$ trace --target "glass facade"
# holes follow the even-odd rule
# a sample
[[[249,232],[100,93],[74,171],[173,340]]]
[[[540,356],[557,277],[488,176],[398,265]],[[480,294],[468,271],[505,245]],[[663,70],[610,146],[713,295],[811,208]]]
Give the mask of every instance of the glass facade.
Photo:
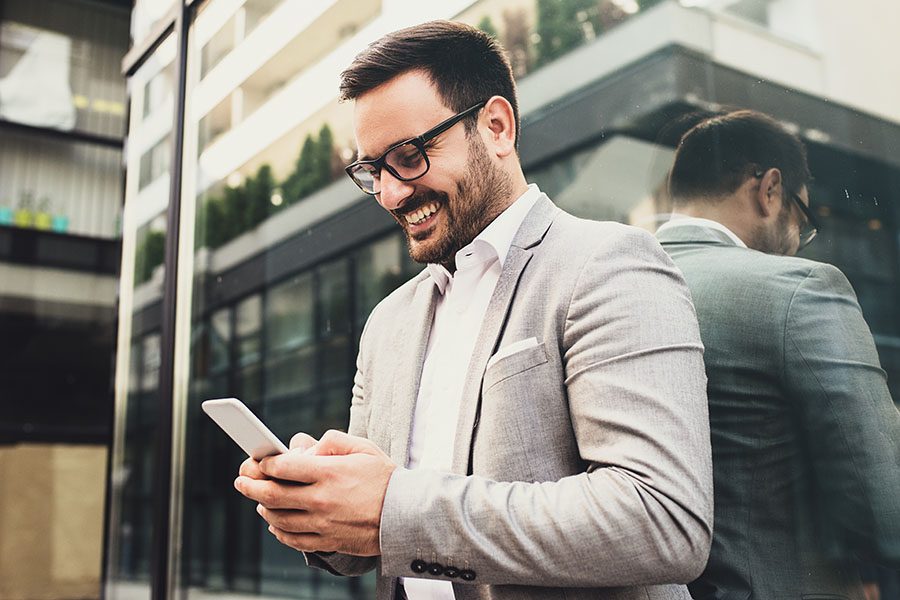
[[[876,15],[898,11],[871,0],[854,9],[867,15],[848,24],[836,3],[807,0],[590,0],[492,0],[431,3],[369,0],[209,0],[184,6],[186,36],[166,38],[135,70],[129,84],[131,112],[124,235],[123,282],[129,284],[122,304],[117,375],[117,443],[113,474],[115,509],[110,514],[109,597],[147,596],[153,586],[193,597],[225,593],[294,598],[372,598],[373,579],[341,579],[305,567],[300,556],[273,540],[251,504],[231,488],[242,454],[199,409],[203,399],[238,396],[285,442],[298,430],[317,436],[329,428],[346,428],[357,343],[367,316],[378,301],[421,268],[410,261],[401,235],[390,217],[343,176],[342,167],[354,157],[351,105],[337,102],[337,76],[359,50],[388,31],[434,18],[461,19],[499,37],[508,50],[518,79],[523,128],[520,155],[527,175],[561,207],[583,218],[622,221],[652,230],[671,212],[663,186],[675,149],[669,125],[687,113],[737,105],[769,113],[799,133],[808,147],[815,182],[809,192],[824,231],[803,255],[838,265],[854,284],[896,398],[900,398],[900,203],[900,162],[890,150],[900,147],[900,79],[864,82],[854,69],[884,59],[888,33]],[[153,502],[170,502],[169,580],[160,582],[148,558]],[[160,368],[174,372],[172,423],[154,421]],[[176,272],[163,267],[169,203],[176,205],[180,221]],[[161,317],[167,302],[174,306],[174,354],[161,353]],[[154,464],[160,427],[173,428],[172,465]],[[171,473],[173,498],[154,497],[150,472]],[[185,58],[186,102],[174,104],[178,58]],[[163,294],[165,277],[177,277],[177,296]],[[177,161],[181,168],[175,196],[168,176]],[[183,132],[183,152],[172,154],[176,132]]]
[[[121,59],[128,47],[129,7],[116,1],[49,0],[4,0],[0,5],[0,383],[0,544],[0,598],[97,598],[100,592],[105,506],[105,489],[113,397],[111,384],[116,333],[116,303],[120,253],[122,159],[125,131],[125,80],[120,71]]]

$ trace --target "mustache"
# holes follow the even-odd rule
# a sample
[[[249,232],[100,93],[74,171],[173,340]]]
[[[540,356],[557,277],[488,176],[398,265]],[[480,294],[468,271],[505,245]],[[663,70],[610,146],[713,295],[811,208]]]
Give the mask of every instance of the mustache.
[[[417,194],[407,200],[401,208],[390,211],[395,218],[399,220],[406,214],[414,212],[420,208],[432,202],[437,202],[444,205],[447,202],[448,194],[430,190],[429,191]]]

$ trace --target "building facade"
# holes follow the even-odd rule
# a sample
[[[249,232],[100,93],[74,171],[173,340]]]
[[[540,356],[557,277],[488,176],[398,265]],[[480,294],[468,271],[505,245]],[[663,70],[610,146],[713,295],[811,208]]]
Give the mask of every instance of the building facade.
[[[785,123],[805,139],[815,180],[809,194],[824,231],[803,255],[835,264],[850,277],[871,327],[895,397],[900,399],[900,228],[900,67],[888,58],[900,54],[900,45],[888,24],[900,20],[900,6],[888,0],[845,2],[838,0],[453,0],[437,3],[408,0],[150,0],[136,3],[132,21],[134,44],[125,61],[130,99],[116,373],[116,412],[108,520],[106,596],[112,598],[235,595],[306,598],[368,598],[372,579],[341,579],[305,568],[299,555],[274,541],[249,503],[231,489],[242,454],[198,409],[204,398],[241,397],[283,440],[302,430],[314,435],[346,425],[357,340],[368,313],[379,300],[420,268],[407,258],[401,234],[389,216],[341,174],[354,155],[351,105],[337,102],[338,74],[367,43],[392,30],[439,17],[468,22],[496,35],[507,47],[518,78],[523,124],[521,158],[527,174],[563,208],[585,218],[618,220],[653,230],[668,214],[662,187],[675,148],[669,125],[682,115],[730,106],[760,109]],[[886,71],[873,80],[860,66],[873,64]]]
[[[112,428],[112,385],[122,191],[121,164],[125,132],[126,94],[120,63],[128,48],[130,3],[124,2],[89,2],[77,0],[7,0],[0,4],[0,383],[0,599],[98,597],[100,589],[108,449]]]

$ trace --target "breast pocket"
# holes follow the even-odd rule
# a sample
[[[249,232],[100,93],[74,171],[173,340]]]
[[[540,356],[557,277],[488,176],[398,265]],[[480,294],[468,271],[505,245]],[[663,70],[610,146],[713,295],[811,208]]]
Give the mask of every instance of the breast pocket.
[[[489,390],[498,383],[548,362],[543,341],[535,345],[501,358],[495,362],[487,369],[484,379],[484,391]]]

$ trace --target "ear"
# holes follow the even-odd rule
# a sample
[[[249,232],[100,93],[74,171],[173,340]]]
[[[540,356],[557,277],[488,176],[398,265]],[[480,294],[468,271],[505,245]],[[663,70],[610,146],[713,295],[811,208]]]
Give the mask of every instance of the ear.
[[[758,189],[754,190],[754,198],[757,209],[764,218],[779,214],[781,208],[782,198],[781,187],[783,183],[782,176],[779,169],[775,168],[771,168],[764,172],[762,176],[759,180],[759,185]]]
[[[506,99],[500,96],[492,96],[487,102],[481,113],[479,121],[482,126],[482,135],[485,143],[490,152],[501,158],[504,158],[515,152],[516,122],[512,106]]]

